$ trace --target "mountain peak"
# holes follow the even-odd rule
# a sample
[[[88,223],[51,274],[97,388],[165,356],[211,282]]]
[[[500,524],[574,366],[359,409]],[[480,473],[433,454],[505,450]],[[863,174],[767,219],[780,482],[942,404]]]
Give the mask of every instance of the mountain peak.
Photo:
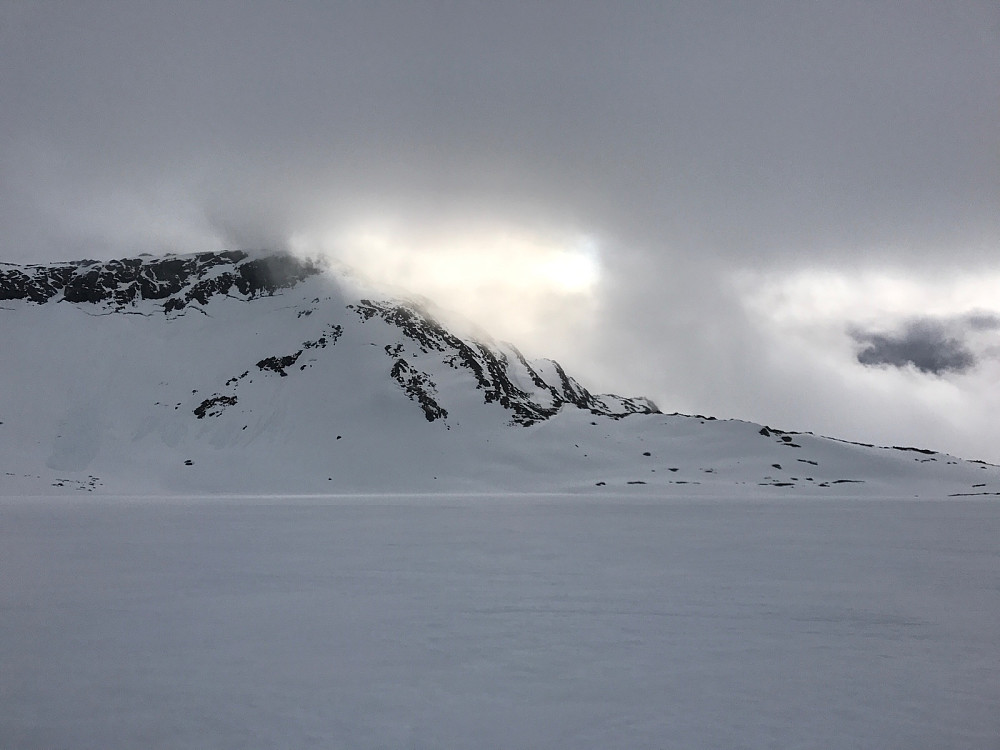
[[[461,336],[443,324],[429,303],[377,294],[323,263],[281,253],[233,251],[21,266],[0,264],[0,364],[5,387],[0,394],[0,494],[42,494],[67,491],[150,493],[269,493],[373,491],[446,491],[485,489],[605,491],[602,487],[666,493],[938,494],[1000,494],[997,468],[926,451],[876,448],[734,421],[663,413],[648,399],[591,393],[551,359],[529,360],[514,346],[483,336]]]

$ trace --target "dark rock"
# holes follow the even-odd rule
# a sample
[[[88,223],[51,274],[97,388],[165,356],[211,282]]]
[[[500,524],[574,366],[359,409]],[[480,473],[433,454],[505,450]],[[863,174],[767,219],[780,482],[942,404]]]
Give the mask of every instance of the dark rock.
[[[237,403],[237,396],[232,396],[217,395],[203,401],[198,407],[194,409],[194,413],[199,420],[207,416],[217,416],[221,414],[227,406],[234,405]]]
[[[896,446],[892,446],[892,450],[914,452],[927,455],[938,455],[936,451],[912,447]]]
[[[261,371],[272,371],[285,378],[288,374],[285,369],[295,364],[302,352],[302,349],[293,354],[280,357],[275,356],[263,359],[255,364]]]
[[[559,363],[551,362],[557,382],[547,383],[515,347],[510,347],[515,358],[535,386],[548,394],[551,404],[543,404],[531,399],[525,391],[515,385],[511,378],[511,363],[505,354],[481,342],[466,342],[448,331],[436,320],[412,303],[375,302],[365,298],[355,305],[349,305],[364,322],[377,318],[397,327],[424,352],[436,351],[446,355],[445,362],[452,367],[469,369],[475,379],[477,388],[483,391],[485,403],[497,403],[512,413],[512,423],[526,426],[545,420],[557,413],[567,403],[597,415],[619,418],[634,413],[660,413],[649,399],[629,399],[607,396],[603,398],[616,403],[612,406],[598,396],[594,396],[567,375]],[[395,347],[387,347],[387,353],[394,357]]]
[[[42,266],[19,266],[5,263],[0,268],[0,301],[21,299],[40,304],[55,299],[74,303],[107,304],[118,310],[134,305],[140,300],[163,300],[162,308],[165,313],[179,311],[194,301],[204,306],[216,294],[229,294],[234,287],[245,298],[275,293],[279,289],[290,287],[321,270],[317,265],[286,254],[274,254],[250,260],[244,251],[231,251],[159,258],[141,257],[100,262],[88,260]]]
[[[435,399],[436,387],[427,374],[414,369],[403,359],[398,359],[389,373],[400,385],[409,398],[419,404],[429,422],[447,418],[448,412]]]

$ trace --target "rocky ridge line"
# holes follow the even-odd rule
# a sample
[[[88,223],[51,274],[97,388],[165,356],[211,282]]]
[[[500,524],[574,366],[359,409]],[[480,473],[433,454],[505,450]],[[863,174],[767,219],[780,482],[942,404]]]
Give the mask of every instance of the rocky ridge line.
[[[243,251],[129,258],[100,262],[92,260],[25,266],[0,263],[0,300],[22,300],[41,305],[52,301],[102,305],[114,312],[125,312],[142,300],[157,302],[165,315],[193,304],[207,305],[213,296],[220,295],[246,299],[273,294],[323,272],[323,265],[284,253],[262,254],[255,258]],[[439,353],[445,365],[470,372],[486,403],[497,403],[511,414],[511,424],[526,426],[546,421],[568,404],[596,415],[618,419],[631,414],[656,414],[660,411],[650,399],[591,394],[551,359],[531,364],[515,347],[458,338],[415,302],[362,300],[346,307],[356,313],[363,324],[375,318],[395,328],[424,354]],[[393,359],[389,375],[420,408],[429,422],[448,418],[431,375],[399,357],[400,352],[385,352]],[[194,410],[199,419],[218,415],[237,402],[236,395],[217,393]],[[264,358],[256,366],[284,377],[303,350]],[[306,342],[303,347],[327,344],[325,338],[317,342]],[[334,344],[342,329],[335,324]]]
[[[220,294],[252,298],[290,287],[322,270],[317,264],[285,254],[273,254],[251,259],[244,250],[161,257],[142,257],[104,261],[85,260],[47,265],[0,264],[0,300],[25,300],[39,305],[53,301],[62,302],[103,304],[120,311],[142,300],[160,301],[164,314],[179,310],[194,302],[205,305],[211,297]]]

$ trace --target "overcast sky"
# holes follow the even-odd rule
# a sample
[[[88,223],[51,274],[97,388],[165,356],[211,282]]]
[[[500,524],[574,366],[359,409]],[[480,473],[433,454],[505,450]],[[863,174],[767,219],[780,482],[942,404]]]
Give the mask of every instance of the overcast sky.
[[[911,2],[413,2],[10,2],[0,2],[0,259],[19,263],[240,247],[286,248],[340,257],[380,279],[424,293],[537,355],[556,356],[588,386],[654,398],[664,411],[698,412],[884,444],[912,444],[1000,462],[1000,5],[995,2]]]

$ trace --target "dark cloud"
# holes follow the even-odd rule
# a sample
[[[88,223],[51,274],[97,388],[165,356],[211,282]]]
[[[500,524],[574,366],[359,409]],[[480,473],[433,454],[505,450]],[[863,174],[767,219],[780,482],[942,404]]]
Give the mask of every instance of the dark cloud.
[[[976,331],[990,331],[1000,329],[1000,316],[990,313],[984,313],[979,312],[972,313],[965,317],[965,321],[970,329]]]
[[[998,323],[994,316],[984,316],[977,315],[961,319],[942,321],[926,318],[909,320],[896,333],[881,333],[856,330],[850,332],[855,341],[863,347],[857,354],[857,362],[867,366],[890,366],[900,368],[912,366],[922,372],[937,375],[966,372],[977,364],[977,358],[964,339],[962,328],[981,329],[984,322]]]
[[[2,254],[62,257],[74,211],[104,214],[109,227],[93,231],[91,245],[132,245],[143,237],[117,237],[113,225],[158,211],[212,241],[278,236],[308,218],[305,204],[344,205],[361,197],[462,213],[470,202],[515,217],[527,211],[583,219],[641,249],[659,270],[697,269],[706,253],[744,266],[871,257],[931,263],[944,245],[954,257],[983,258],[1000,229],[995,124],[1000,117],[999,15],[993,3],[636,3],[620,7],[605,2],[465,3],[433,1],[353,3],[228,1],[23,3],[0,0],[0,171]],[[161,197],[165,184],[211,215],[203,221]],[[108,205],[94,200],[120,190],[135,200]],[[144,240],[157,246],[166,230],[153,223]]]

